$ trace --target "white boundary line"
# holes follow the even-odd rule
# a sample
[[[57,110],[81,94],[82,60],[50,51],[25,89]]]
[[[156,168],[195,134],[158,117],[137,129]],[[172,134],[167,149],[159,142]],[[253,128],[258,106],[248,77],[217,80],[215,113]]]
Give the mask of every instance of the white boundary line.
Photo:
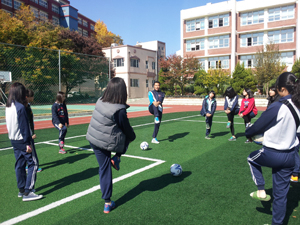
[[[162,121],[163,122],[167,122],[179,120],[187,118],[196,117],[201,115],[191,115],[193,116],[189,116],[173,119]],[[57,140],[59,139],[56,139],[52,140],[42,142],[39,142],[35,143],[35,145],[40,144],[48,144],[48,142],[58,141]],[[86,136],[86,134],[82,135],[79,135],[65,138],[66,140],[75,138],[82,137]],[[153,125],[153,121],[152,123],[149,123],[137,125],[132,126],[133,128],[138,127],[149,125]],[[4,148],[0,149],[0,151],[9,150],[9,149],[13,149],[13,147],[7,147],[9,148]]]
[[[97,185],[93,187],[81,192],[75,194],[57,201],[40,208],[24,214],[11,219],[3,222],[1,225],[8,225],[15,224],[30,218],[38,215],[42,213],[50,210],[66,203],[74,200],[96,191],[100,189],[100,185]],[[135,156],[127,155],[122,155],[128,157],[151,161],[155,162],[154,163],[124,175],[117,178],[113,179],[113,183],[115,183],[121,181],[125,179],[152,168],[165,162],[164,160],[155,159],[144,157]]]
[[[207,122],[205,120],[201,121],[197,120],[184,120],[182,121],[191,122],[205,122],[203,123]],[[215,123],[222,123],[227,124],[227,122],[215,121],[212,122]],[[233,122],[235,123],[233,124],[243,124],[244,126],[244,123]]]

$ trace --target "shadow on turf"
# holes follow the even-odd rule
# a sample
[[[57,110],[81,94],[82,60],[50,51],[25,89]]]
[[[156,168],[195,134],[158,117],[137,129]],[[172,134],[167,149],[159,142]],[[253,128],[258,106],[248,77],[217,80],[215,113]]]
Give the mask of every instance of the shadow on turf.
[[[162,175],[162,176],[140,182],[136,187],[132,189],[120,198],[115,202],[117,206],[120,206],[125,203],[133,199],[145,191],[157,191],[162,189],[171,184],[180,182],[184,180],[184,179],[192,174],[192,172],[188,171],[184,171],[181,176],[178,177],[174,177],[170,175],[170,173]]]
[[[229,135],[227,134],[231,132],[220,132],[218,133],[212,133],[211,135],[212,137],[223,136],[227,135]]]
[[[291,183],[291,184],[287,197],[287,207],[286,214],[285,218],[283,222],[283,225],[288,225],[290,219],[296,207],[297,208],[299,206],[300,196],[300,183]],[[273,202],[273,196],[271,200],[267,202],[261,201],[263,208],[259,207],[256,208],[259,212],[272,215],[271,207]],[[272,188],[265,191],[270,195],[272,196]]]
[[[52,192],[65,187],[76,182],[80,182],[86,179],[88,179],[95,176],[99,174],[99,167],[94,167],[96,168],[90,168],[81,172],[73,174],[69,176],[64,177],[60,179],[47,184],[40,187],[36,189],[37,192],[41,192],[41,194],[46,195]],[[51,187],[53,187],[52,188],[44,192],[42,190],[47,188]]]
[[[159,140],[160,142],[163,141],[169,140],[169,142],[172,142],[176,140],[176,139],[183,138],[189,134],[191,132],[185,132],[176,134],[170,136],[166,139]]]

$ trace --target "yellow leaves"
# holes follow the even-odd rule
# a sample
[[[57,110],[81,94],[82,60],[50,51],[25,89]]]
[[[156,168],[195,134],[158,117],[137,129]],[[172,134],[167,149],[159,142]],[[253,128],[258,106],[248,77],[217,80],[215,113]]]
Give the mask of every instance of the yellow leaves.
[[[116,43],[122,45],[123,43],[123,41],[119,35],[116,35],[110,31],[108,31],[106,24],[102,21],[98,20],[95,25],[95,30],[96,34],[95,37],[98,43],[100,43],[102,47],[109,47],[112,43]]]

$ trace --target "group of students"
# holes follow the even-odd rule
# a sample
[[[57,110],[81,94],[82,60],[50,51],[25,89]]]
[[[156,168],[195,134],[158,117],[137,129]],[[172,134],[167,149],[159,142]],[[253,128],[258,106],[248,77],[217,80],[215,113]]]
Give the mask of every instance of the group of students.
[[[225,97],[224,110],[227,115],[228,120],[226,128],[230,128],[232,136],[228,141],[236,141],[236,138],[234,130],[234,116],[237,115],[244,119],[245,128],[248,128],[251,124],[251,118],[254,118],[257,114],[257,109],[255,105],[255,101],[253,96],[253,92],[248,88],[243,89],[243,95],[244,97],[241,102],[241,108],[239,105],[238,100],[238,96],[232,87],[228,87],[225,92]],[[210,91],[208,95],[204,99],[202,104],[202,108],[200,114],[205,117],[206,127],[206,132],[205,139],[211,139],[209,136],[211,131],[212,123],[214,114],[216,110],[217,104],[215,97],[215,91]],[[252,140],[247,139],[245,143],[250,143]]]
[[[262,201],[268,201],[272,198],[264,191],[264,181],[261,170],[262,166],[271,167],[273,179],[273,215],[272,224],[282,224],[285,216],[286,209],[287,195],[289,188],[290,179],[292,175],[298,176],[300,162],[298,153],[299,149],[299,141],[296,134],[299,126],[300,110],[300,83],[293,73],[285,72],[278,77],[275,86],[275,94],[270,95],[270,104],[267,109],[254,124],[250,126],[251,119],[257,114],[253,96],[250,90],[246,88],[243,92],[244,98],[239,108],[238,101],[238,96],[232,88],[228,88],[225,93],[225,103],[224,110],[228,117],[227,127],[231,129],[232,137],[228,140],[232,141],[236,140],[234,133],[234,115],[238,115],[244,119],[248,144],[253,136],[259,134],[264,134],[264,140],[262,148],[251,153],[248,157],[248,161],[253,180],[258,190],[249,194],[253,198]],[[117,206],[111,199],[112,193],[112,168],[120,170],[121,155],[126,153],[129,144],[136,138],[135,133],[129,122],[126,110],[129,106],[127,104],[127,92],[124,80],[116,77],[109,82],[103,95],[97,102],[88,128],[86,137],[94,151],[99,165],[99,173],[101,190],[104,201],[104,213],[108,213]],[[6,121],[10,140],[13,147],[16,159],[15,167],[20,197],[25,201],[36,200],[44,196],[34,194],[34,187],[38,165],[38,161],[30,128],[25,108],[27,104],[25,87],[19,83],[14,83],[10,90],[6,108]],[[60,153],[63,153],[64,137],[66,130],[65,125],[69,125],[66,107],[63,106],[64,94],[59,93],[51,111],[58,114],[52,120],[54,125],[59,131],[59,137]],[[213,117],[216,107],[215,94],[212,90],[204,100],[201,115],[206,116],[206,138],[209,138]],[[156,125],[161,123],[163,95],[159,96],[160,90],[156,88],[149,96],[154,100],[149,106],[149,111],[155,115],[154,121]],[[154,129],[153,139],[155,140],[159,128]],[[28,173],[26,178],[25,166],[26,162],[28,166]],[[115,152],[113,158],[111,152]],[[277,93],[281,98],[276,97]]]

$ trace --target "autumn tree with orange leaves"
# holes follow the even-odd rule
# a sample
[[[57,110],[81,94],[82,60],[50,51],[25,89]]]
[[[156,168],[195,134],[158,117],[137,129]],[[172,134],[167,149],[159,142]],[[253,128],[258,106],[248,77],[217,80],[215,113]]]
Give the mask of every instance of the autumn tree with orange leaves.
[[[160,74],[160,76],[164,77],[166,79],[164,79],[167,84],[173,85],[177,85],[180,87],[182,96],[184,93],[184,89],[185,85],[189,83],[193,79],[194,75],[199,69],[199,62],[196,58],[188,56],[186,58],[182,58],[182,57],[175,54],[171,55],[166,57],[167,58],[162,58],[159,63],[161,68],[164,68]]]
[[[105,25],[103,21],[98,20],[95,25],[95,33],[96,31],[95,37],[100,45],[103,47],[111,47],[109,46],[113,43],[116,43],[120,45],[123,45],[123,40],[120,36],[108,31],[106,24]]]

